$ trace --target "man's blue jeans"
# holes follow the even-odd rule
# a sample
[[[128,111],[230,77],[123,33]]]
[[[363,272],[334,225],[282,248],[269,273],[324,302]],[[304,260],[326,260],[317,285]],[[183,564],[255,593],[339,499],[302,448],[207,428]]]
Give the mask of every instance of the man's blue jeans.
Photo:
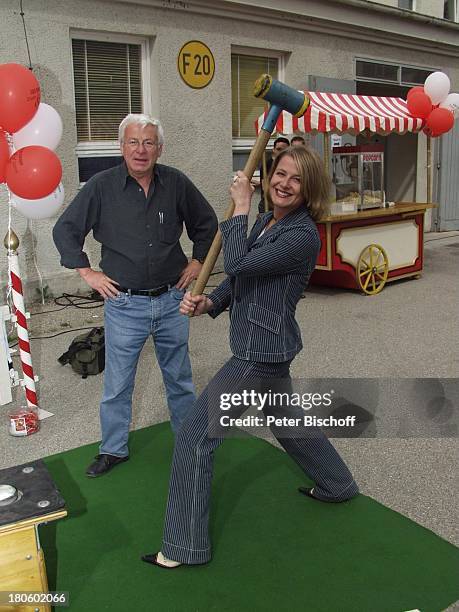
[[[184,292],[173,288],[157,297],[133,296],[123,293],[117,297],[105,300],[105,340],[106,362],[104,378],[104,390],[100,408],[102,439],[99,453],[122,457],[129,455],[128,438],[132,407],[132,396],[138,360],[142,349],[148,337],[152,335],[158,362],[162,372],[173,431],[177,432],[188,411],[193,405],[195,398],[190,362],[188,353],[189,319],[178,311]]]

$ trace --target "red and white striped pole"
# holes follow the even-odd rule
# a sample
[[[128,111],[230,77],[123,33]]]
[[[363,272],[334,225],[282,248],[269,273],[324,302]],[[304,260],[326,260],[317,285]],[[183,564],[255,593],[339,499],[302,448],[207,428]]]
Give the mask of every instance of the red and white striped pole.
[[[8,250],[8,255],[9,271],[11,283],[14,312],[16,319],[19,351],[23,374],[23,382],[28,406],[38,411],[38,401],[36,391],[29,338],[26,315],[17,251],[19,244],[19,240],[16,234],[10,228],[5,238],[5,246]]]

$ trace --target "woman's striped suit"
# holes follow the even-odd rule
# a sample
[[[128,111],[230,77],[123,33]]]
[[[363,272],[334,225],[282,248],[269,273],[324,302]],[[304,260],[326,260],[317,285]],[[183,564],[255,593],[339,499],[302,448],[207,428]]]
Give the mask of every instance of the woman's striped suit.
[[[258,237],[273,216],[271,212],[259,218],[247,239],[248,216],[244,215],[235,216],[221,224],[225,270],[228,276],[209,297],[216,307],[209,313],[214,318],[229,306],[230,312],[230,344],[233,356],[217,373],[196,402],[177,435],[171,474],[162,548],[165,557],[187,564],[200,564],[210,560],[211,554],[208,525],[213,459],[213,451],[223,442],[222,438],[209,436],[213,424],[221,415],[218,399],[222,393],[230,393],[241,388],[245,381],[272,381],[279,378],[288,382],[290,362],[302,348],[301,334],[294,317],[296,305],[314,268],[320,245],[317,229],[305,207],[299,207]],[[358,488],[349,470],[321,430],[309,426],[299,438],[284,438],[273,428],[273,433],[287,452],[315,483],[314,494],[318,497],[340,501],[356,496]],[[234,407],[224,413],[232,417],[239,416],[246,408]],[[273,408],[266,407],[264,413],[278,415]]]

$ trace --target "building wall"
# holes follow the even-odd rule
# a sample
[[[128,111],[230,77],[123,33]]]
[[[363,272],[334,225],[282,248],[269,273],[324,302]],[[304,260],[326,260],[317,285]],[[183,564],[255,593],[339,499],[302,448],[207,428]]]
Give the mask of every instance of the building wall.
[[[398,5],[398,0],[379,0],[375,3],[378,4],[379,4],[391,7],[397,7]]]
[[[220,218],[228,202],[228,186],[232,171],[231,100],[230,62],[232,46],[281,51],[286,54],[285,82],[297,88],[305,86],[309,74],[344,79],[354,79],[353,61],[356,56],[440,68],[450,75],[454,90],[459,90],[459,60],[440,48],[422,51],[422,41],[417,45],[410,39],[405,48],[402,37],[381,42],[382,36],[369,36],[363,29],[361,38],[337,27],[331,33],[325,23],[317,22],[312,29],[308,20],[289,22],[266,23],[242,13],[212,14],[188,4],[197,10],[186,10],[181,2],[178,9],[163,9],[160,2],[116,3],[101,0],[35,0],[24,9],[34,71],[42,86],[42,99],[56,108],[64,121],[64,136],[57,152],[63,164],[66,203],[74,196],[78,187],[73,89],[71,58],[70,28],[147,36],[151,41],[151,85],[154,112],[164,123],[166,140],[162,161],[179,168],[188,174],[212,204]],[[21,240],[20,254],[24,279],[34,291],[40,276],[55,294],[76,287],[77,275],[61,268],[51,238],[52,220],[29,222],[13,210],[12,226]],[[200,39],[209,46],[215,56],[216,70],[213,82],[204,90],[192,90],[182,82],[176,67],[177,55],[182,45],[191,39]],[[23,27],[16,5],[1,3],[0,18],[7,41],[0,49],[0,63],[11,62],[27,63]],[[8,221],[6,190],[1,191],[0,221],[6,234]],[[87,250],[94,266],[98,263],[98,246],[89,240]],[[2,285],[6,280],[6,256],[0,267]],[[229,5],[233,2],[214,2],[212,6]]]
[[[416,0],[416,12],[426,15],[429,15],[434,17],[443,18],[444,6],[443,0]]]

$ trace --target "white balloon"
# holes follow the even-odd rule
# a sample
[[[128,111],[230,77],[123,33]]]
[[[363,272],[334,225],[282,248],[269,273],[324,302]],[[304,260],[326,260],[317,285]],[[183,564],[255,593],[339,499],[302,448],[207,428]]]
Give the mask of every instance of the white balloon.
[[[56,189],[50,194],[42,198],[30,200],[22,198],[11,192],[11,200],[12,204],[21,214],[30,219],[45,219],[55,216],[61,207],[64,201],[64,189],[61,182]]]
[[[440,104],[440,108],[445,108],[453,112],[455,119],[459,118],[459,93],[450,93]]]
[[[40,145],[48,148],[52,150],[56,149],[61,139],[63,130],[62,120],[56,110],[48,104],[40,103],[37,111],[31,120],[22,128],[13,134],[12,140],[16,150],[31,145]]]
[[[424,91],[431,98],[432,104],[436,105],[443,101],[448,95],[450,88],[450,80],[445,73],[437,71],[428,76],[424,84]]]

